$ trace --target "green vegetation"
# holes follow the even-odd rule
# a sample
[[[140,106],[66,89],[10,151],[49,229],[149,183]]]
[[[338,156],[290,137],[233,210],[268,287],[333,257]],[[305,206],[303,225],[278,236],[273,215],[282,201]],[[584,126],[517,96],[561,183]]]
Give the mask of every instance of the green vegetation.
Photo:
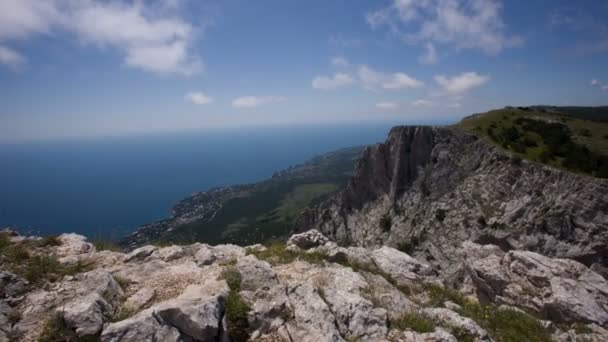
[[[472,319],[488,332],[495,341],[502,342],[532,341],[541,342],[550,341],[550,334],[546,329],[542,327],[539,321],[533,317],[525,313],[519,311],[506,309],[500,309],[495,305],[482,305],[471,301],[467,299],[459,292],[449,288],[445,288],[435,285],[429,284],[424,287],[425,292],[429,295],[430,299],[429,306],[440,306],[446,301],[451,301],[461,306],[460,314]]]
[[[354,167],[355,162],[363,147],[357,147],[339,151],[314,158],[305,164],[288,169],[263,182],[242,186],[229,196],[219,200],[218,210],[204,219],[180,226],[160,237],[159,240],[175,243],[189,243],[201,241],[211,244],[232,243],[242,245],[261,243],[285,237],[289,234],[295,220],[304,208],[318,204],[327,199],[334,193],[344,187]]]
[[[247,313],[251,310],[240,294],[242,277],[239,271],[234,267],[226,267],[222,274],[222,278],[225,279],[230,289],[229,293],[226,299],[226,313],[228,333],[231,339],[238,342],[243,341],[247,341],[249,337],[249,327],[247,319]]]
[[[67,275],[73,275],[91,270],[94,263],[79,260],[75,265],[62,265],[55,256],[43,250],[39,250],[36,254],[38,248],[56,245],[53,239],[37,241],[28,241],[11,243],[9,238],[5,234],[0,234],[0,258],[4,263],[3,267],[26,278],[30,283],[40,283],[44,281],[56,281]]]
[[[276,241],[278,242],[273,242],[268,245],[266,250],[262,251],[248,251],[249,254],[255,255],[258,259],[267,261],[273,265],[277,265],[290,263],[298,259],[314,264],[319,264],[325,261],[328,258],[325,254],[317,252],[310,253],[287,251],[285,243]]]
[[[435,324],[430,320],[420,313],[416,312],[411,312],[404,315],[399,318],[399,319],[391,321],[391,327],[401,330],[412,330],[419,333],[426,333],[433,332],[435,328]]]
[[[537,109],[531,108],[508,108],[489,112],[485,114],[465,118],[458,126],[470,132],[487,139],[497,145],[515,154],[513,161],[515,165],[520,165],[520,158],[541,162],[549,165],[602,178],[608,178],[608,140],[601,138],[608,130],[608,111],[603,110],[604,120],[600,121],[592,121],[580,119],[575,115],[554,111],[550,111],[537,107]]]
[[[387,213],[383,215],[380,220],[380,228],[381,228],[383,232],[389,232],[392,226],[392,218],[389,213]]]
[[[92,342],[100,340],[97,336],[85,337],[79,337],[73,332],[59,325],[55,316],[51,316],[44,322],[43,329],[38,339],[38,342]]]
[[[122,306],[110,317],[109,321],[112,322],[118,322],[129,318],[132,317],[139,312],[139,310],[126,306]]]
[[[48,237],[44,237],[40,242],[39,246],[42,247],[50,247],[61,246],[62,244],[61,240],[56,236],[46,236]]]
[[[97,251],[107,251],[120,252],[123,250],[122,249],[117,243],[110,240],[102,239],[97,239],[92,242],[95,247]]]

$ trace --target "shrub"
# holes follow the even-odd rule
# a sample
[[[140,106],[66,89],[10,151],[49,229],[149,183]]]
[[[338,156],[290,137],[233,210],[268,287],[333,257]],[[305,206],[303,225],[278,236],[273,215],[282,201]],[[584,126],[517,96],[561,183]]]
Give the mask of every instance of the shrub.
[[[232,341],[240,342],[241,341],[247,341],[249,337],[247,316],[250,308],[237,291],[230,290],[226,300],[226,316],[228,324],[228,333]]]
[[[248,251],[248,254],[251,254],[255,256],[259,259],[264,260],[274,265],[290,263],[298,259],[306,261],[313,264],[318,264],[324,262],[327,258],[326,254],[319,252],[308,253],[302,252],[295,252],[287,250],[285,243],[279,242],[273,242],[263,251]]]
[[[2,233],[0,233],[0,253],[2,253],[4,249],[5,249],[11,245],[10,236],[9,238],[8,234]]]
[[[222,277],[227,283],[230,290],[226,300],[226,316],[228,324],[228,333],[232,340],[238,342],[243,341],[247,341],[249,337],[247,315],[250,310],[250,308],[239,293],[241,288],[242,277],[237,268],[230,266],[232,267],[226,267],[222,273]]]
[[[242,277],[239,271],[234,267],[228,267],[223,270],[221,277],[226,281],[226,282],[231,291],[234,291],[239,292],[241,288]]]
[[[486,330],[495,341],[502,342],[532,341],[535,342],[547,342],[551,341],[551,335],[540,323],[537,319],[525,313],[519,311],[507,309],[500,309],[493,305],[485,306],[468,302],[463,305],[462,314],[471,318],[477,322],[480,326]]]
[[[579,130],[579,135],[583,136],[584,137],[592,137],[592,133],[589,129],[585,128],[583,128]]]
[[[435,216],[438,221],[443,222],[446,217],[446,211],[443,209],[438,209],[436,212]]]
[[[44,237],[39,243],[39,246],[42,247],[53,247],[60,246],[62,245],[62,241],[56,236],[46,236],[48,237]]]
[[[103,251],[108,250],[106,251],[120,252],[123,250],[122,249],[119,245],[112,241],[108,240],[101,239],[97,239],[92,242],[95,247],[96,251]]]
[[[400,317],[399,319],[391,321],[391,326],[400,330],[412,330],[419,333],[426,333],[433,332],[435,327],[433,322],[421,314],[417,312],[411,312]]]
[[[380,220],[380,228],[381,228],[383,232],[389,232],[391,228],[392,224],[392,219],[390,215],[390,214],[387,213],[383,215]]]

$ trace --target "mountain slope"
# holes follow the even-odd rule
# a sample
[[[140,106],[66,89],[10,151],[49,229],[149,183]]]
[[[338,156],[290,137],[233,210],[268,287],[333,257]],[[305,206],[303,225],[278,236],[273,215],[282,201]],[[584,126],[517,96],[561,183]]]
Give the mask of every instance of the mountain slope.
[[[307,162],[276,173],[272,178],[258,183],[224,187],[196,193],[178,203],[173,209],[173,214],[171,218],[145,225],[124,239],[121,244],[129,249],[152,241],[168,243],[173,242],[193,242],[251,244],[277,238],[288,234],[295,218],[303,208],[321,202],[345,185],[352,172],[355,162],[364,147],[353,147],[329,153],[313,158]]]
[[[505,250],[519,249],[535,251],[545,255],[572,258],[605,273],[608,258],[608,181],[564,171],[515,156],[487,140],[468,133],[458,127],[395,127],[391,131],[385,143],[369,147],[363,153],[355,168],[354,175],[344,190],[316,208],[305,211],[298,221],[296,228],[302,230],[317,228],[339,243],[367,246],[387,245],[394,246],[432,264],[440,269],[449,269],[462,253],[461,245],[463,241],[497,244]],[[487,117],[478,116],[476,125]]]

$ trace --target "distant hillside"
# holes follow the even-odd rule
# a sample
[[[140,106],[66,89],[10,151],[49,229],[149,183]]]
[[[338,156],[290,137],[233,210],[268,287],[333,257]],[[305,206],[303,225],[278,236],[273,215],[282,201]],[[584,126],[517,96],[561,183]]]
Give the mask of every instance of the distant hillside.
[[[558,113],[564,114],[570,116],[581,119],[588,120],[597,121],[608,122],[608,106],[591,107],[569,106],[534,106],[528,108],[535,111],[542,111]]]
[[[606,115],[608,107],[587,108],[583,107],[546,107],[505,108],[471,116],[464,119],[457,125],[461,128],[482,137],[523,158],[544,163],[553,166],[602,178],[608,178],[608,121],[599,120]],[[577,118],[594,118],[595,121]]]
[[[188,242],[203,241],[207,243],[219,243],[252,244],[282,237],[289,233],[295,219],[302,209],[321,202],[343,187],[350,176],[363,147],[354,147],[336,151],[316,157],[307,162],[276,173],[272,178],[258,183],[225,187],[197,193],[183,200],[174,207],[172,217],[140,227],[136,232],[128,236],[122,243],[127,247],[133,247],[153,241],[168,242]]]

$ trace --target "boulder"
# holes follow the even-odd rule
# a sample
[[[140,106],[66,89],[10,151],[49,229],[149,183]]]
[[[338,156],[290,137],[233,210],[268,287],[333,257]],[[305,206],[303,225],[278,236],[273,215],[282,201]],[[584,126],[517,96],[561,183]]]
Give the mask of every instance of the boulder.
[[[433,274],[432,268],[427,264],[423,263],[396,249],[386,246],[380,248],[373,251],[371,255],[374,262],[381,271],[387,274],[400,286],[407,286],[416,284],[420,282],[423,276],[429,276]]]
[[[261,288],[268,288],[278,284],[278,280],[276,275],[271,266],[268,262],[258,260],[254,255],[249,255],[239,259],[236,265],[236,267],[240,273],[242,278],[241,289],[245,291],[255,291]]]
[[[200,266],[205,266],[210,265],[216,261],[217,259],[213,250],[211,246],[205,245],[201,245],[199,249],[195,252],[194,256],[196,263]]]
[[[150,288],[145,287],[140,289],[128,298],[123,305],[128,308],[132,310],[138,310],[145,307],[147,305],[152,301],[155,295],[155,290]]]
[[[76,335],[80,337],[93,336],[99,333],[103,326],[104,318],[110,315],[114,312],[114,308],[98,293],[93,293],[87,296],[70,301],[64,306],[57,309],[56,314],[60,323],[67,328],[74,331]]]
[[[73,331],[80,337],[91,336],[98,334],[101,330],[105,319],[114,313],[120,301],[124,294],[122,289],[109,272],[101,270],[95,270],[75,277],[80,287],[71,299],[56,309],[56,315],[59,321],[64,327]]]
[[[21,277],[13,273],[6,271],[0,270],[0,299],[4,298],[17,296],[25,291],[28,284],[28,281]]]
[[[284,285],[275,285],[269,288],[261,288],[254,292],[243,292],[243,296],[250,306],[251,310],[248,314],[249,327],[253,330],[252,336],[260,336],[265,334],[269,334],[277,330],[293,317],[293,309],[287,293],[287,287]]]
[[[467,259],[465,267],[467,276],[475,287],[479,297],[496,303],[523,307],[543,315],[550,320],[567,323],[579,322],[592,323],[603,325],[608,324],[608,281],[582,264],[573,260],[549,258],[536,253],[525,251],[511,251],[507,253],[498,252],[489,254],[481,259]]]
[[[221,320],[224,310],[224,299],[218,296],[199,300],[175,299],[160,303],[139,313],[132,317],[122,321],[106,325],[99,340],[110,342],[153,341],[181,341],[185,340],[206,341],[215,341],[220,334]]]
[[[136,249],[131,252],[124,257],[124,261],[125,263],[137,261],[141,261],[145,259],[153,253],[158,250],[158,247],[150,245],[148,245]]]
[[[153,253],[153,257],[155,257],[167,262],[182,258],[186,255],[186,254],[183,247],[175,245],[167,247],[161,248],[157,250]]]
[[[307,283],[289,284],[287,292],[290,301],[294,309],[294,318],[286,324],[286,328],[293,341],[310,342],[325,342],[344,341],[336,327],[335,318],[328,306],[324,301],[317,290],[310,284]]]
[[[326,244],[329,240],[321,233],[314,229],[303,233],[299,234],[292,235],[287,241],[287,250],[307,250],[316,247],[322,246]]]
[[[94,252],[95,248],[93,244],[89,243],[85,237],[78,234],[71,233],[67,234],[61,234],[58,238],[61,242],[60,246],[56,247],[55,254],[60,258],[64,257],[84,254]]]

